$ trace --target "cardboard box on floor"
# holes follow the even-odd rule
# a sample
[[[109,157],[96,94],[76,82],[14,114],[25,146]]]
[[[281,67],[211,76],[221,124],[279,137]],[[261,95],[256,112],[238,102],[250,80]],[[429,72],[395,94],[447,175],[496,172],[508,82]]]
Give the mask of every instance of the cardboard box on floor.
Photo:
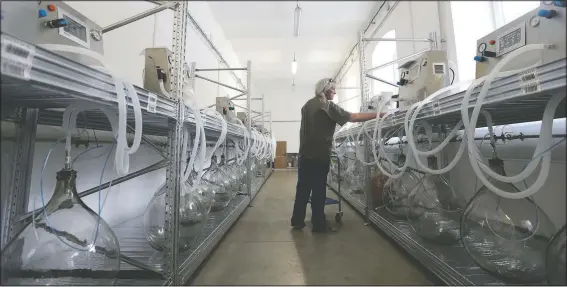
[[[276,156],[286,156],[287,152],[287,142],[285,141],[277,141],[276,152]]]
[[[286,156],[276,156],[275,159],[274,164],[274,168],[277,169],[285,169],[287,168],[286,163]]]

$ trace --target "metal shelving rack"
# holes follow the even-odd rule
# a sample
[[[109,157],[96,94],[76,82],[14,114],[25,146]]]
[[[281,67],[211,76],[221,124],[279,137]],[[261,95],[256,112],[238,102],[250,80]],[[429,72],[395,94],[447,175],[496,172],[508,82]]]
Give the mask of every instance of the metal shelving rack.
[[[395,217],[383,208],[374,207],[371,199],[369,167],[365,167],[366,174],[363,194],[354,194],[348,190],[350,188],[342,183],[340,195],[364,216],[367,224],[373,224],[394,240],[412,256],[448,285],[509,285],[509,283],[493,276],[475,264],[460,243],[449,246],[436,245],[419,237],[413,230],[407,221]],[[524,82],[520,74],[510,76],[494,80],[483,103],[483,109],[489,111],[495,124],[502,125],[541,120],[546,103],[553,94],[566,94],[566,58],[558,61],[536,67],[533,72],[539,79],[536,90],[532,91],[525,88],[532,86],[533,82]],[[417,116],[417,120],[426,120],[432,124],[443,124],[450,129],[460,120],[460,110],[465,90],[447,92],[424,106]],[[360,33],[358,42],[361,86],[361,111],[366,109],[369,96],[367,77],[372,78],[368,73],[374,69],[366,69],[365,41],[380,41],[381,39],[364,38]],[[383,133],[403,128],[405,111],[396,113],[384,120]],[[362,125],[351,127],[348,132],[343,130],[336,134],[337,143],[345,142],[347,134],[358,134]],[[371,139],[364,135],[365,161],[370,161],[370,149]],[[472,92],[469,103],[470,111],[473,106],[482,87],[477,87]],[[331,176],[328,180],[328,186],[338,194],[337,177]],[[373,134],[375,120],[371,120],[363,134]],[[565,118],[567,113],[565,109],[558,109],[554,118]],[[430,40],[435,49],[440,42],[430,33]],[[484,119],[479,118],[477,127],[485,126]]]
[[[112,181],[114,185],[161,168],[166,168],[166,204],[173,208],[166,208],[166,224],[165,232],[168,245],[162,253],[153,249],[145,239],[142,218],[138,217],[113,227],[121,248],[121,267],[116,284],[121,285],[181,285],[185,283],[246,208],[271,174],[271,168],[263,177],[254,177],[248,172],[248,190],[245,194],[237,195],[224,210],[211,213],[206,225],[193,249],[180,253],[177,247],[182,162],[181,164],[182,129],[184,123],[194,127],[194,118],[179,99],[182,90],[185,58],[186,32],[189,22],[199,27],[188,12],[186,1],[181,1],[176,5],[166,4],[119,22],[112,30],[168,8],[174,10],[173,39],[173,70],[170,78],[174,99],[158,96],[142,88],[135,87],[142,107],[143,123],[143,142],[163,156],[161,161]],[[10,72],[9,66],[4,67],[4,58],[21,56],[6,50],[2,55],[3,62],[2,85],[2,120],[12,121],[16,126],[15,153],[9,193],[6,197],[6,209],[2,211],[2,248],[29,222],[33,212],[27,212],[35,139],[38,125],[61,126],[63,109],[75,101],[86,101],[105,105],[117,111],[117,99],[111,75],[70,60],[34,45],[22,43],[33,51],[33,56],[27,67],[27,76],[23,77]],[[83,127],[88,119],[89,128],[108,131],[112,128],[102,113],[95,111],[89,111],[77,120],[77,127]],[[222,129],[220,120],[206,115],[205,128],[208,136],[217,137]],[[246,68],[239,68],[247,72],[247,89],[238,81],[247,99],[247,109],[251,112],[251,62]],[[241,126],[228,123],[227,138],[243,138],[243,131]],[[10,42],[23,42],[2,32],[2,46]],[[167,143],[165,148],[158,146],[148,136],[155,136]],[[82,197],[99,191],[97,186],[78,193]],[[134,119],[130,111],[127,125],[133,126]],[[128,109],[132,109],[131,99],[127,98]],[[251,127],[251,118],[245,126],[249,131]],[[250,155],[247,165],[249,171],[251,166]],[[110,183],[104,183],[100,187],[107,188]],[[220,55],[213,44],[209,42],[213,49]]]

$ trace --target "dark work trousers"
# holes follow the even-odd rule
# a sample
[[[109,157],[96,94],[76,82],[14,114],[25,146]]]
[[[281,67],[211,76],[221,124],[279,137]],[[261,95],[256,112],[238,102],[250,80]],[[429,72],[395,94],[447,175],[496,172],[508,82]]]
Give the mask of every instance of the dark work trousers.
[[[327,175],[329,171],[329,163],[308,159],[300,156],[298,164],[298,178],[293,213],[291,221],[291,226],[302,227],[305,225],[306,208],[311,194],[312,222],[312,227],[314,231],[323,231],[327,229],[324,209],[326,198],[326,185]]]

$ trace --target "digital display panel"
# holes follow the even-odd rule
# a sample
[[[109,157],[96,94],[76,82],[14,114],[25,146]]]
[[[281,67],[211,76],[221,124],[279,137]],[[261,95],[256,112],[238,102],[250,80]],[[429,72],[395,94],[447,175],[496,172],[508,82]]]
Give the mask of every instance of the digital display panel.
[[[65,32],[81,40],[82,41],[87,42],[87,28],[81,24],[75,21],[66,15],[63,15],[63,18],[67,21],[67,25],[63,28]]]

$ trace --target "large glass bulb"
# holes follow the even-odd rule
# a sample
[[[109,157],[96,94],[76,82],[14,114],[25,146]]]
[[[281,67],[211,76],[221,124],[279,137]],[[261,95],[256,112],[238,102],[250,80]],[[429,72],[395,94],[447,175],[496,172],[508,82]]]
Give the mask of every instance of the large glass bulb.
[[[220,168],[220,171],[223,173],[226,178],[228,182],[226,187],[230,192],[231,196],[234,197],[239,190],[240,186],[240,182],[238,176],[235,171],[234,171],[230,165],[225,165]]]
[[[344,163],[346,163],[345,158],[342,158],[338,159],[332,158],[331,161],[331,172],[333,177],[333,181],[337,182],[339,181],[339,179],[342,183],[346,177],[345,178],[347,168],[347,164]],[[340,180],[339,178],[339,164],[338,160],[342,161],[340,163]]]
[[[212,211],[216,211],[224,209],[228,205],[230,201],[233,197],[232,192],[229,188],[227,188],[230,184],[227,177],[219,170],[216,160],[213,159],[211,166],[209,170],[203,177],[204,180],[209,187],[214,193],[214,200],[211,209]]]
[[[245,185],[247,181],[248,170],[247,169],[245,164],[243,165],[238,167],[241,184],[241,189],[240,187],[241,192],[244,192],[248,190],[242,186]]]
[[[364,180],[364,171],[358,161],[352,161],[349,162],[348,166],[344,174],[347,175],[347,183],[349,188],[352,193],[359,194],[363,194]]]
[[[545,256],[548,243],[553,234],[553,224],[544,212],[535,204],[531,198],[517,199],[509,199],[500,197],[485,187],[481,187],[468,204],[461,219],[461,236],[463,244],[471,257],[479,266],[496,276],[518,282],[539,282],[545,280]],[[490,166],[494,171],[504,175],[503,162],[499,159],[490,159]],[[514,185],[497,181],[492,181],[495,186],[508,192],[519,192]]]
[[[420,181],[409,197],[409,213],[408,220],[415,232],[424,238],[442,244],[451,244],[460,240],[460,217],[466,204],[465,200],[461,194],[456,193],[445,177],[441,175],[427,174]],[[429,167],[433,169],[437,169],[437,157],[428,157]]]
[[[195,192],[191,191],[191,187],[184,182],[181,186],[182,188],[179,205],[179,250],[182,251],[189,249],[194,242],[199,236],[207,218],[208,213],[207,200]],[[144,227],[146,237],[152,247],[162,252],[166,246],[165,229],[166,203],[166,193],[167,189],[164,183],[158,190],[148,205],[144,217]]]
[[[401,218],[406,219],[409,214],[409,201],[408,203],[409,196],[412,191],[417,185],[419,180],[417,176],[411,171],[406,171],[398,178],[389,178],[384,186],[382,203],[388,211],[395,216]]]
[[[254,175],[253,180],[254,178],[254,177],[258,177],[259,176],[258,173],[258,169],[257,160],[255,159],[253,159],[251,163],[251,167],[252,175]]]
[[[197,172],[193,172],[185,183],[191,192],[193,192],[201,197],[202,201],[204,202],[208,213],[213,205],[215,194],[215,190],[212,186],[208,184],[204,184],[202,179],[200,184],[196,186],[194,184],[197,176]]]
[[[372,205],[374,208],[376,210],[383,205],[383,192],[386,184],[388,180],[388,177],[381,173],[381,171],[377,168],[373,168],[371,175],[371,191]]]
[[[547,249],[546,260],[546,264],[547,280],[550,285],[557,286],[567,286],[567,276],[566,272],[567,268],[566,261],[566,252],[567,254],[566,243],[567,239],[566,234],[566,226],[564,225],[554,236],[549,244]]]
[[[82,202],[76,191],[76,170],[62,170],[57,173],[57,181],[53,196],[45,207],[45,211],[38,214],[34,222],[29,224],[2,250],[1,281],[2,285],[91,285],[95,282],[100,285],[113,285],[120,268],[120,251],[118,242],[112,230],[98,215]]]

